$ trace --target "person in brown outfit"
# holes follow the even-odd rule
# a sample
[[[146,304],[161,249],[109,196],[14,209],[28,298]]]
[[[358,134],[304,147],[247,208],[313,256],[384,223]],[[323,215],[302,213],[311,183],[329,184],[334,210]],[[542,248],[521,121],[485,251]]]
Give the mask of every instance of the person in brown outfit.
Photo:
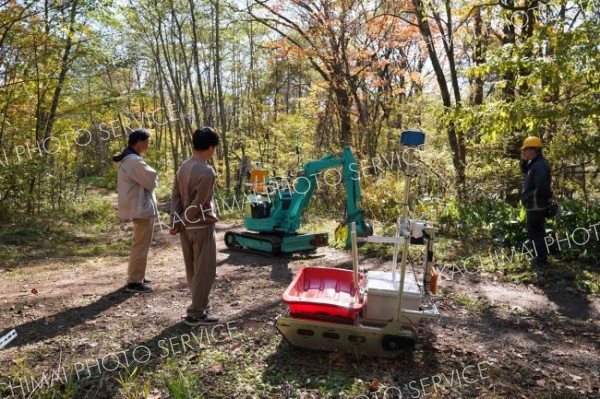
[[[133,222],[133,238],[128,265],[126,291],[136,293],[148,293],[153,290],[145,284],[151,282],[145,278],[148,254],[152,241],[154,221],[157,215],[157,207],[154,191],[158,183],[157,172],[144,161],[141,156],[147,151],[150,141],[150,133],[143,128],[130,132],[128,139],[128,145],[121,154],[114,156],[113,160],[119,164],[117,176],[118,206],[119,217],[123,220]]]
[[[172,192],[171,213],[172,226],[170,233],[174,235],[179,233],[185,265],[187,281],[192,297],[192,303],[187,309],[187,315],[183,321],[187,324],[192,326],[218,323],[218,319],[207,312],[210,292],[216,276],[216,253],[215,224],[218,220],[214,211],[213,190],[216,174],[213,168],[206,162],[212,158],[215,149],[219,143],[219,137],[211,127],[204,127],[195,131],[193,135],[193,140],[194,153],[190,158],[183,162],[176,174]]]

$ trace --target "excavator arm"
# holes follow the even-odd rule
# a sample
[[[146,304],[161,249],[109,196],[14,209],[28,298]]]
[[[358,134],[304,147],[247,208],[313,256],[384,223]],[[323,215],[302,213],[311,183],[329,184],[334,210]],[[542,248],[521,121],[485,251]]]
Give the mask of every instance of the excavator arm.
[[[356,161],[349,146],[345,147],[341,157],[330,155],[315,161],[307,162],[304,166],[303,170],[299,172],[295,182],[294,195],[288,216],[289,220],[288,224],[295,232],[300,226],[302,214],[309,204],[315,187],[326,182],[323,176],[318,176],[326,170],[342,166],[341,176],[346,190],[346,216],[336,231],[336,238],[344,242],[348,249],[351,245],[348,227],[352,222],[357,222],[357,235],[362,236],[372,235],[373,231],[370,223],[364,220],[364,212],[361,202],[360,178]]]

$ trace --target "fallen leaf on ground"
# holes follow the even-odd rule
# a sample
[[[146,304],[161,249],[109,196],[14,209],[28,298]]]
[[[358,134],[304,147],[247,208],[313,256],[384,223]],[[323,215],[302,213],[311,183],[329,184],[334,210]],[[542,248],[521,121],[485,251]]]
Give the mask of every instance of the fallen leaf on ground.
[[[375,379],[371,382],[370,386],[370,390],[373,392],[375,392],[379,390],[380,384],[379,380]]]
[[[214,374],[221,374],[223,369],[221,365],[219,364],[215,364],[210,368],[210,372]]]

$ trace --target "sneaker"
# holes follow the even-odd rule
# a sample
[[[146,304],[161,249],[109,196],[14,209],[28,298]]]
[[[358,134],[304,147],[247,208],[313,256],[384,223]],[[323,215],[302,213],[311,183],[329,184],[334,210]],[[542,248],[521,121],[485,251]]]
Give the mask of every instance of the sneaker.
[[[190,326],[207,325],[209,325],[214,324],[218,322],[218,318],[214,316],[212,316],[208,314],[204,314],[202,317],[198,318],[187,316],[184,319],[184,323]]]
[[[151,284],[154,282],[148,279],[144,278],[142,283],[145,284]]]
[[[142,283],[129,283],[125,288],[126,293],[127,292],[136,293],[149,293],[153,291],[150,287],[147,286]]]

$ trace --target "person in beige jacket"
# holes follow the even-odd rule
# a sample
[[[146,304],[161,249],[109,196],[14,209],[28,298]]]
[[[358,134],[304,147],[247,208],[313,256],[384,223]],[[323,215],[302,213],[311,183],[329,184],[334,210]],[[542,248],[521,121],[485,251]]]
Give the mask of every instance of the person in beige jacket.
[[[150,133],[143,128],[129,133],[128,147],[120,154],[112,158],[119,163],[117,176],[118,208],[119,216],[123,221],[133,221],[133,240],[130,252],[127,275],[127,284],[125,288],[126,292],[143,293],[148,293],[153,290],[145,284],[150,283],[145,277],[148,253],[152,241],[154,221],[157,216],[157,206],[154,191],[158,183],[157,172],[143,161],[141,155],[147,151],[150,141]]]

